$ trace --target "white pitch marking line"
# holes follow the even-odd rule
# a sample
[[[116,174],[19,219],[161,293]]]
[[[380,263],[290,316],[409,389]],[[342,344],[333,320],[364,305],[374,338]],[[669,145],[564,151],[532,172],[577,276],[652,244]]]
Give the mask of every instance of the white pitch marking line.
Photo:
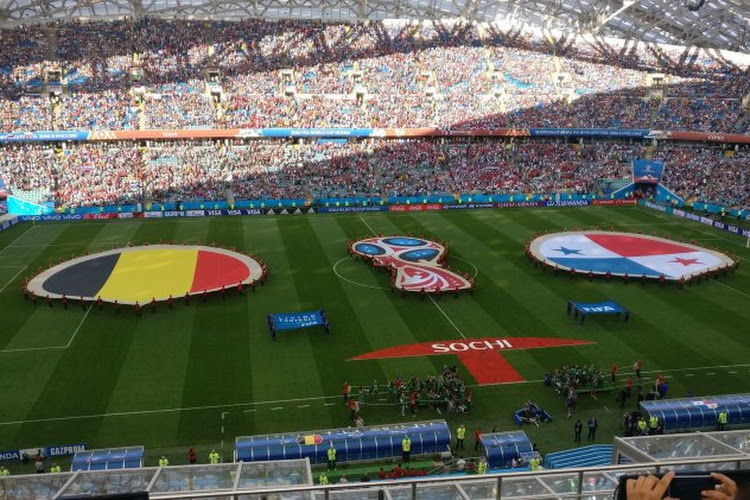
[[[432,297],[433,296],[428,295],[428,296],[432,302],[449,322],[464,340],[468,339],[467,338],[452,320],[440,306]],[[365,219],[360,215],[359,216],[360,220],[363,222],[372,233],[373,235],[377,236],[377,234]]]
[[[244,410],[243,413],[248,413],[257,412],[257,409],[247,409],[249,410]]]
[[[276,411],[284,409],[284,407],[274,407],[270,409],[272,411]]]
[[[343,281],[354,285],[366,288],[380,290],[388,290],[388,288],[374,285],[369,285],[365,283],[360,283],[345,277],[336,269],[343,261],[352,260],[351,257],[344,257],[336,262],[333,267],[333,270],[337,277]]]
[[[697,232],[729,242],[742,247],[746,248],[745,244],[737,242],[733,240],[704,231],[681,222],[679,222],[678,225]],[[638,209],[653,216],[657,217],[663,220],[669,220],[663,216],[641,207],[635,207]],[[743,257],[738,256],[739,259],[744,260],[749,260]]]
[[[731,371],[726,372],[729,374],[735,374],[738,372],[735,370]]]
[[[447,314],[440,306],[432,297],[431,295],[428,295],[428,297],[432,302],[449,322],[464,340],[468,339],[467,338]]]
[[[16,274],[7,282],[5,286],[4,286],[0,289],[0,293],[2,293],[18,276],[29,266],[27,265],[26,265],[22,267],[20,271]]]
[[[604,408],[607,412],[611,414],[612,412],[605,404]]]
[[[6,250],[12,246],[32,229],[37,226],[31,225],[29,228],[2,249],[0,251],[0,255],[6,251]]]
[[[298,405],[297,408],[307,408],[311,406],[309,404],[305,404],[303,405]]]
[[[35,347],[0,350],[0,354],[4,353],[27,352],[33,351],[54,350],[61,350],[69,348],[75,338],[80,330],[84,322],[88,316],[94,304],[91,304],[82,318],[73,334],[69,340],[65,345],[61,346],[53,346]]]
[[[748,294],[736,288],[721,282],[722,281],[716,280],[715,282],[724,287],[734,291],[740,294],[750,298],[750,294]]]
[[[321,396],[280,400],[249,402],[187,407],[182,407],[146,410],[140,410],[117,412],[42,418],[0,422],[0,426],[18,425],[28,423],[40,423],[110,417],[133,416],[190,411],[195,411],[258,405],[266,405],[282,403],[290,403],[304,401],[315,401],[341,398],[340,394],[335,395]],[[645,371],[641,373],[663,373],[683,371],[698,371],[708,369],[715,369],[745,367],[750,367],[750,362],[741,364],[719,365],[698,367],[661,369]],[[478,387],[517,384],[544,383],[543,379],[518,382],[480,385],[474,384],[469,387]],[[338,403],[324,403],[325,406],[332,406]],[[248,409],[243,412],[251,412],[255,409]],[[692,376],[695,374],[687,374],[684,376]]]
[[[67,348],[71,345],[81,328],[88,316],[93,307],[93,302],[86,311],[85,315],[83,317],[79,323],[73,335],[65,346],[65,348]]]
[[[375,236],[377,236],[377,234],[365,219],[360,215],[359,216],[360,220],[363,222],[372,233]]]
[[[713,376],[717,374],[714,372],[708,372],[704,374],[708,376]]]

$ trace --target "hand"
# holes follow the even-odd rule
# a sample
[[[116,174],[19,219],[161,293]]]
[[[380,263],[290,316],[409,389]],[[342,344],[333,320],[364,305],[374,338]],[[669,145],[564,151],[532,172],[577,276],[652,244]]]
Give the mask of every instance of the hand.
[[[721,483],[713,490],[705,490],[700,493],[703,499],[725,500],[732,500],[736,497],[737,489],[737,484],[731,479],[725,475],[720,473],[712,473],[711,477]]]
[[[675,474],[674,471],[670,471],[660,479],[652,475],[646,476],[641,476],[636,479],[628,479],[626,484],[627,500],[661,500]],[[716,498],[716,500],[724,500],[722,499]]]

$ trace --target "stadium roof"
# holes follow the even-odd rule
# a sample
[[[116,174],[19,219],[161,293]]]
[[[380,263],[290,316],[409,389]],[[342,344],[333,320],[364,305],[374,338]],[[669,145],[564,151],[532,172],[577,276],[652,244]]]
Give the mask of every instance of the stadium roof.
[[[276,19],[286,18],[343,21],[395,19],[431,19],[462,18],[467,20],[508,22],[516,26],[533,26],[573,33],[588,33],[653,42],[750,52],[750,41],[747,34],[750,21],[750,0],[707,0],[698,11],[688,10],[687,3],[702,4],[702,0],[244,0],[0,0],[0,24],[37,23],[55,19],[137,17],[148,15],[202,19],[232,19],[248,17]]]

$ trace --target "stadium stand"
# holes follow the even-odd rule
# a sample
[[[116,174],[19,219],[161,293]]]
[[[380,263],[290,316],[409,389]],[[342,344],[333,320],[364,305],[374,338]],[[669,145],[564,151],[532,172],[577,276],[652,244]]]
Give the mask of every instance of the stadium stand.
[[[0,181],[19,201],[70,213],[82,208],[118,210],[127,205],[139,212],[153,205],[216,204],[233,208],[236,201],[279,200],[318,205],[351,198],[370,205],[396,196],[459,201],[462,196],[560,199],[560,195],[607,198],[630,181],[632,160],[643,157],[665,162],[664,185],[687,202],[750,209],[749,149],[724,139],[724,133],[746,133],[750,124],[750,82],[746,57],[724,50],[660,44],[652,41],[518,31],[493,23],[435,20],[343,22],[171,19],[139,14],[117,20],[27,23],[1,29],[0,50]],[[700,463],[733,467],[747,462],[748,432],[645,437],[547,454],[546,468],[597,467],[568,473],[525,473],[420,482],[407,478],[354,493],[340,486],[313,492],[312,466],[326,463],[327,450],[334,445],[341,463],[399,458],[403,435],[411,435],[413,455],[447,455],[452,437],[446,421],[235,438],[235,463],[206,466],[143,468],[143,447],[82,451],[73,458],[71,473],[48,474],[43,478],[0,478],[0,495],[12,498],[58,498],[64,495],[145,491],[174,498],[197,491],[264,496],[269,491],[285,498],[497,498],[611,496],[625,468],[601,468],[613,462],[638,461],[638,473],[670,460],[700,457]],[[662,420],[666,431],[714,427],[719,410],[727,409],[730,425],[750,422],[747,395],[642,402],[641,409]],[[518,431],[482,434],[481,443],[490,468],[503,469],[541,457],[527,435]],[[378,130],[358,137],[261,138],[257,130],[269,128]],[[489,137],[496,131],[534,128],[605,129],[610,139],[574,137],[536,138],[507,131],[502,139]],[[238,130],[228,137],[174,140],[174,130]],[[703,132],[706,142],[684,143],[661,139],[671,131]],[[384,130],[430,129],[436,137],[386,136]],[[66,131],[94,132],[97,139],[67,142],[54,134]],[[139,140],[139,132],[163,131],[162,140]],[[414,470],[427,471],[435,461],[412,462]],[[373,466],[351,467],[348,473],[367,475]],[[6,20],[14,9],[2,5],[0,18]],[[115,132],[133,132],[130,140],[119,140]],[[652,193],[637,191],[631,196],[650,197]],[[483,131],[461,138],[461,131]],[[640,131],[631,138],[618,132]],[[38,141],[35,132],[51,133]]]
[[[448,140],[408,139],[374,143],[368,140],[354,140],[343,143],[310,141],[301,143],[284,140],[262,140],[222,142],[161,142],[145,149],[131,142],[68,144],[57,150],[45,144],[8,145],[0,147],[0,175],[12,193],[33,191],[33,201],[50,200],[60,208],[152,202],[157,203],[227,201],[229,192],[235,200],[295,198],[313,200],[337,197],[423,196],[465,194],[547,194],[552,193],[605,194],[602,179],[628,179],[631,175],[631,160],[650,154],[667,163],[664,183],[684,199],[697,202],[716,202],[731,206],[750,207],[750,178],[743,172],[749,155],[744,149],[729,156],[720,148],[664,145],[650,151],[644,145],[606,142],[579,145],[529,141],[503,142],[493,139]]]
[[[634,44],[625,58],[613,57],[623,49],[621,41],[600,39],[567,43],[563,49],[543,37],[512,35],[493,27],[488,30],[446,21],[422,22],[416,31],[412,23],[381,21],[362,26],[294,21],[271,24],[256,20],[208,23],[146,18],[136,21],[92,22],[71,26],[30,26],[7,31],[0,46],[3,92],[1,131],[61,129],[110,129],[218,127],[357,127],[452,126],[470,121],[485,128],[542,126],[563,127],[645,128],[728,132],[741,113],[740,99],[750,90],[744,70],[734,63],[703,50],[694,55],[688,48]],[[50,71],[58,71],[62,98],[51,102],[40,96],[51,84]],[[213,72],[219,91],[216,102],[207,90],[207,71]],[[660,75],[654,88],[653,74]]]

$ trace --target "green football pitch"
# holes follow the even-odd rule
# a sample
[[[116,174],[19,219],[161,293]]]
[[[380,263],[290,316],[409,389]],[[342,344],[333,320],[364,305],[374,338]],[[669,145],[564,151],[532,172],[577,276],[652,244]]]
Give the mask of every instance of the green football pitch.
[[[344,379],[355,385],[438,374],[444,365],[457,365],[474,392],[472,412],[457,417],[422,408],[415,418],[380,400],[362,407],[366,425],[446,417],[452,427],[515,430],[510,414],[531,397],[555,417],[552,423],[524,428],[543,453],[573,447],[573,422],[565,418],[564,400],[541,382],[545,372],[563,364],[620,365],[627,373],[635,360],[642,359],[647,383],[660,372],[668,377],[671,397],[750,391],[750,273],[745,239],[695,223],[636,207],[583,207],[394,214],[390,213],[147,220],[22,224],[0,234],[0,448],[7,449],[85,442],[90,448],[145,444],[150,462],[163,453],[172,456],[172,463],[185,463],[187,445],[197,445],[202,457],[211,447],[221,447],[225,458],[231,457],[234,436],[349,426],[349,415],[340,398]],[[21,280],[42,265],[113,247],[161,240],[212,243],[257,254],[269,264],[269,281],[255,292],[177,305],[139,316],[129,310],[118,316],[110,309],[32,305],[20,295]],[[607,283],[544,273],[527,262],[523,244],[537,232],[596,227],[650,233],[722,249],[742,259],[739,271],[725,278],[681,290],[677,285]],[[347,258],[346,241],[374,233],[419,235],[445,243],[450,249],[449,266],[477,276],[474,294],[423,300],[390,294],[387,274]],[[347,361],[352,357],[391,346],[478,337],[557,337],[592,341],[588,345],[503,352],[503,356],[526,380],[522,383],[478,386],[455,355],[359,361]],[[266,327],[266,313],[299,311],[325,307],[332,326],[329,336],[317,330],[281,333],[272,343]],[[600,424],[598,442],[610,442],[620,429],[622,412],[612,392],[593,397],[581,395],[575,418],[598,417]],[[630,324],[607,317],[589,319],[583,327],[566,317],[566,300],[593,301],[613,298],[633,311]]]

